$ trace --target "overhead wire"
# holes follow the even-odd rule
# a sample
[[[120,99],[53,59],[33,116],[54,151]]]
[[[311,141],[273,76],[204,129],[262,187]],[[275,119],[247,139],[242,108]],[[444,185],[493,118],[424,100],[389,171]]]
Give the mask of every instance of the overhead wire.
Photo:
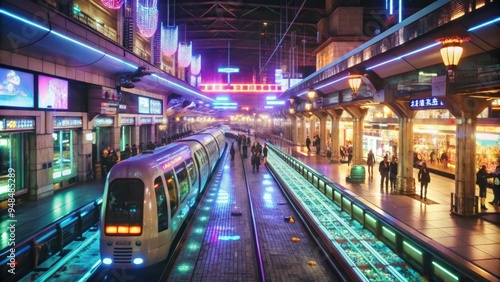
[[[280,46],[286,36],[286,35],[290,29],[297,18],[300,12],[304,6],[306,2],[306,0],[304,0],[301,5],[299,9],[295,15],[293,19],[287,27],[284,34],[283,35],[275,48],[266,62],[261,68],[259,71],[260,74],[264,68],[265,70],[265,68],[276,52]]]

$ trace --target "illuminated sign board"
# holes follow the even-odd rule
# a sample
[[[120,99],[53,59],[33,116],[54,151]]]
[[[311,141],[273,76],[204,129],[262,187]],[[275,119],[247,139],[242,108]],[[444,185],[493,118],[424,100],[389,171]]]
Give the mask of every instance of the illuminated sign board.
[[[239,68],[234,68],[226,67],[224,68],[218,68],[218,72],[229,73],[239,73]]]
[[[35,129],[35,120],[33,119],[23,119],[19,118],[15,119],[7,118],[9,119],[4,119],[0,120],[0,131],[19,130],[26,130]]]
[[[82,118],[76,117],[56,117],[54,121],[54,127],[57,128],[67,128],[82,127],[83,123],[83,122]]]
[[[114,118],[109,117],[102,117],[98,118],[95,118],[94,122],[94,126],[98,127],[99,126],[110,126],[114,124]]]
[[[444,107],[444,103],[440,100],[438,98],[432,97],[434,98],[430,98],[412,99],[410,101],[410,108],[412,109],[416,109],[435,108],[442,108]]]
[[[280,93],[284,91],[282,85],[276,84],[233,84],[229,85],[225,84],[200,84],[200,91],[207,93],[213,92],[220,93],[255,93],[259,92],[274,93]]]

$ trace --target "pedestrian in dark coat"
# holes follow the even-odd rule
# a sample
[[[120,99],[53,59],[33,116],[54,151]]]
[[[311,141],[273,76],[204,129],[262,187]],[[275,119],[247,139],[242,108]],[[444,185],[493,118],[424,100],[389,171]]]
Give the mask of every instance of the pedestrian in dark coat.
[[[479,187],[479,194],[481,206],[481,209],[486,210],[487,210],[486,206],[485,205],[486,198],[487,178],[493,177],[493,175],[488,173],[486,170],[486,166],[482,165],[479,171],[477,172],[476,177],[476,183]]]
[[[423,196],[424,201],[426,200],[427,188],[431,180],[430,178],[430,174],[425,162],[423,162],[421,167],[418,173],[418,180],[421,184],[420,195],[420,199],[422,199],[422,194]]]
[[[234,161],[235,150],[234,147],[234,141],[231,145],[230,152],[231,157],[231,161]]]
[[[388,192],[388,184],[390,168],[390,165],[388,161],[388,157],[386,156],[384,156],[383,160],[380,162],[379,167],[379,172],[381,176],[381,180],[380,185],[381,190],[383,189],[384,183],[385,182],[386,191]]]

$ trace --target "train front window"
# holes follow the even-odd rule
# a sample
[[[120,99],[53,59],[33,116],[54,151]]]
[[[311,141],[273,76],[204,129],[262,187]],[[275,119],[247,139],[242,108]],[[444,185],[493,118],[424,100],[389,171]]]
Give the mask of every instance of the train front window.
[[[142,181],[138,179],[116,179],[109,184],[105,215],[105,233],[108,235],[139,235],[142,233],[143,217],[144,185]]]

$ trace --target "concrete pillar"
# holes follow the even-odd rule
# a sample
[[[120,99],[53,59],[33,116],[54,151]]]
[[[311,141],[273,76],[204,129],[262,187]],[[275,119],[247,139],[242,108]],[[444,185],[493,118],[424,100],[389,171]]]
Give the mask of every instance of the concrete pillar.
[[[363,130],[364,118],[367,114],[367,110],[359,107],[353,106],[348,106],[343,108],[353,117],[353,154],[352,165],[364,165],[363,156],[363,152],[362,148],[363,144]]]
[[[357,117],[353,118],[353,156],[352,165],[364,165],[363,156],[362,143],[363,145],[363,131],[364,117]]]
[[[92,140],[86,140],[86,134],[90,134],[93,132],[90,130],[83,130],[79,131],[76,131],[75,145],[77,153],[77,182],[86,182],[92,180]]]
[[[455,199],[451,199],[455,204],[452,208],[452,212],[458,214],[466,216],[474,215],[478,213],[477,198],[475,195],[476,187],[475,181],[476,167],[476,127],[477,119],[475,118],[456,118],[456,142],[457,140],[456,157],[457,161],[455,171]]]
[[[339,109],[328,109],[327,112],[330,116],[332,121],[331,124],[331,131],[332,137],[331,135],[332,156],[330,160],[330,162],[335,163],[340,163],[340,154],[339,150],[340,146],[340,117],[342,114],[343,110]]]
[[[323,112],[320,112],[321,116],[319,118],[318,116],[320,123],[319,133],[320,139],[320,155],[325,155],[326,153],[327,136],[326,131],[327,133],[326,126],[327,117],[323,115]]]
[[[54,150],[52,132],[49,133],[32,135],[28,136],[29,140],[28,141],[29,145],[26,149],[28,153],[29,159],[28,175],[30,184],[29,191],[29,200],[39,200],[48,197],[54,193],[53,180],[53,171],[52,167],[54,156],[53,148]],[[48,120],[52,121],[52,117]]]
[[[291,139],[292,144],[298,144],[299,142],[298,135],[299,131],[298,124],[298,119],[296,116],[292,115],[289,116],[291,121],[289,128],[290,126],[290,132],[291,136],[290,141]]]
[[[305,142],[308,135],[306,126],[307,120],[305,117],[302,117],[301,120],[301,135],[298,143],[301,144],[305,145]]]
[[[398,139],[399,145],[398,173],[397,179],[396,190],[398,193],[407,195],[416,193],[415,180],[413,176],[413,170],[414,172],[413,163],[413,120],[410,118],[399,118],[399,135]]]

